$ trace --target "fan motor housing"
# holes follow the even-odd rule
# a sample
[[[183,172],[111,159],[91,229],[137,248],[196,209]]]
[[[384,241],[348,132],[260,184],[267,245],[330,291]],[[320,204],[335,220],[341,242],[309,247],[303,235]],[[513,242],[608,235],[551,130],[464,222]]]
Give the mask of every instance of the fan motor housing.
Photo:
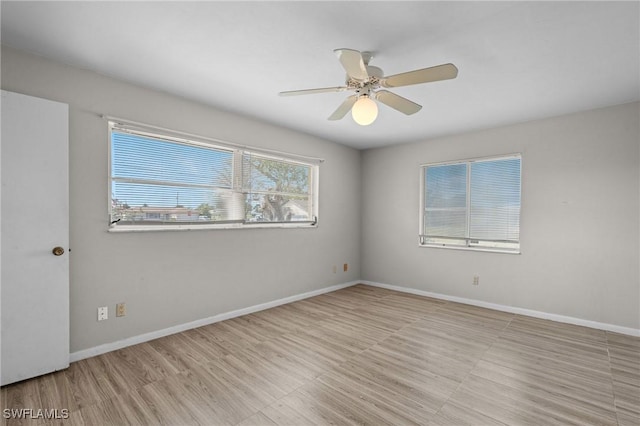
[[[382,69],[378,67],[366,65],[367,73],[369,77],[366,81],[362,81],[351,78],[348,74],[346,77],[346,84],[348,88],[357,90],[366,87],[373,89],[379,87],[379,82],[384,76]]]
[[[366,69],[369,76],[372,77],[376,77],[379,79],[383,77],[384,75],[382,69],[378,67],[366,65]]]

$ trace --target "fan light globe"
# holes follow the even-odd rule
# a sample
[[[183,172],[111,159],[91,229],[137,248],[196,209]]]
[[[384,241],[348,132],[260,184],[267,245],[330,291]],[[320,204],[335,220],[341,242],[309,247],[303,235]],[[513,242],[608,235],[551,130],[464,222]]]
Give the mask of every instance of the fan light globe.
[[[360,125],[365,126],[371,124],[377,118],[378,112],[378,108],[376,103],[367,96],[361,96],[356,103],[352,106],[352,116],[355,122]]]

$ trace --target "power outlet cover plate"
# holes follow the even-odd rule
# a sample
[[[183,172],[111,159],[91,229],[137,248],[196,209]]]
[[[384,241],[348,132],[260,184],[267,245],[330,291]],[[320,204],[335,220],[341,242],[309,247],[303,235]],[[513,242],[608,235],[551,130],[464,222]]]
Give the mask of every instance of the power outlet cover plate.
[[[98,315],[97,319],[98,321],[107,320],[108,318],[108,307],[99,307],[98,310]]]

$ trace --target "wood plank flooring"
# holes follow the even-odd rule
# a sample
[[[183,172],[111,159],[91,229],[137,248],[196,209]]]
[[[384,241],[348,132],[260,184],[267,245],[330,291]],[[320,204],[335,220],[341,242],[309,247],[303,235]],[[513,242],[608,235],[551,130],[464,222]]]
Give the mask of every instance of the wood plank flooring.
[[[70,417],[63,421],[3,419],[4,424],[127,425],[348,425],[353,424],[388,425],[640,425],[640,339],[623,335],[411,295],[358,284],[342,290],[192,330],[73,363],[67,370],[1,388],[2,409],[67,409]]]

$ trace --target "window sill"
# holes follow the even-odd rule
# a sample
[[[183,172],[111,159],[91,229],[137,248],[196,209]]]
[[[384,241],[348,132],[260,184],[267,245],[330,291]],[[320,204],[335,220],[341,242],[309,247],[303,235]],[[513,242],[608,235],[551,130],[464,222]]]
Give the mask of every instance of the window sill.
[[[434,248],[441,249],[458,250],[465,251],[484,252],[505,254],[516,255],[520,255],[522,251],[518,250],[517,251],[509,250],[504,250],[493,248],[474,247],[454,246],[422,244],[417,245],[421,248]]]
[[[150,232],[162,231],[160,232],[173,231],[195,231],[216,230],[239,229],[264,229],[275,228],[280,229],[287,228],[294,229],[317,228],[318,224],[311,224],[306,222],[304,223],[274,223],[248,224],[229,224],[207,225],[138,225],[129,225],[111,226],[106,230],[110,233]]]

